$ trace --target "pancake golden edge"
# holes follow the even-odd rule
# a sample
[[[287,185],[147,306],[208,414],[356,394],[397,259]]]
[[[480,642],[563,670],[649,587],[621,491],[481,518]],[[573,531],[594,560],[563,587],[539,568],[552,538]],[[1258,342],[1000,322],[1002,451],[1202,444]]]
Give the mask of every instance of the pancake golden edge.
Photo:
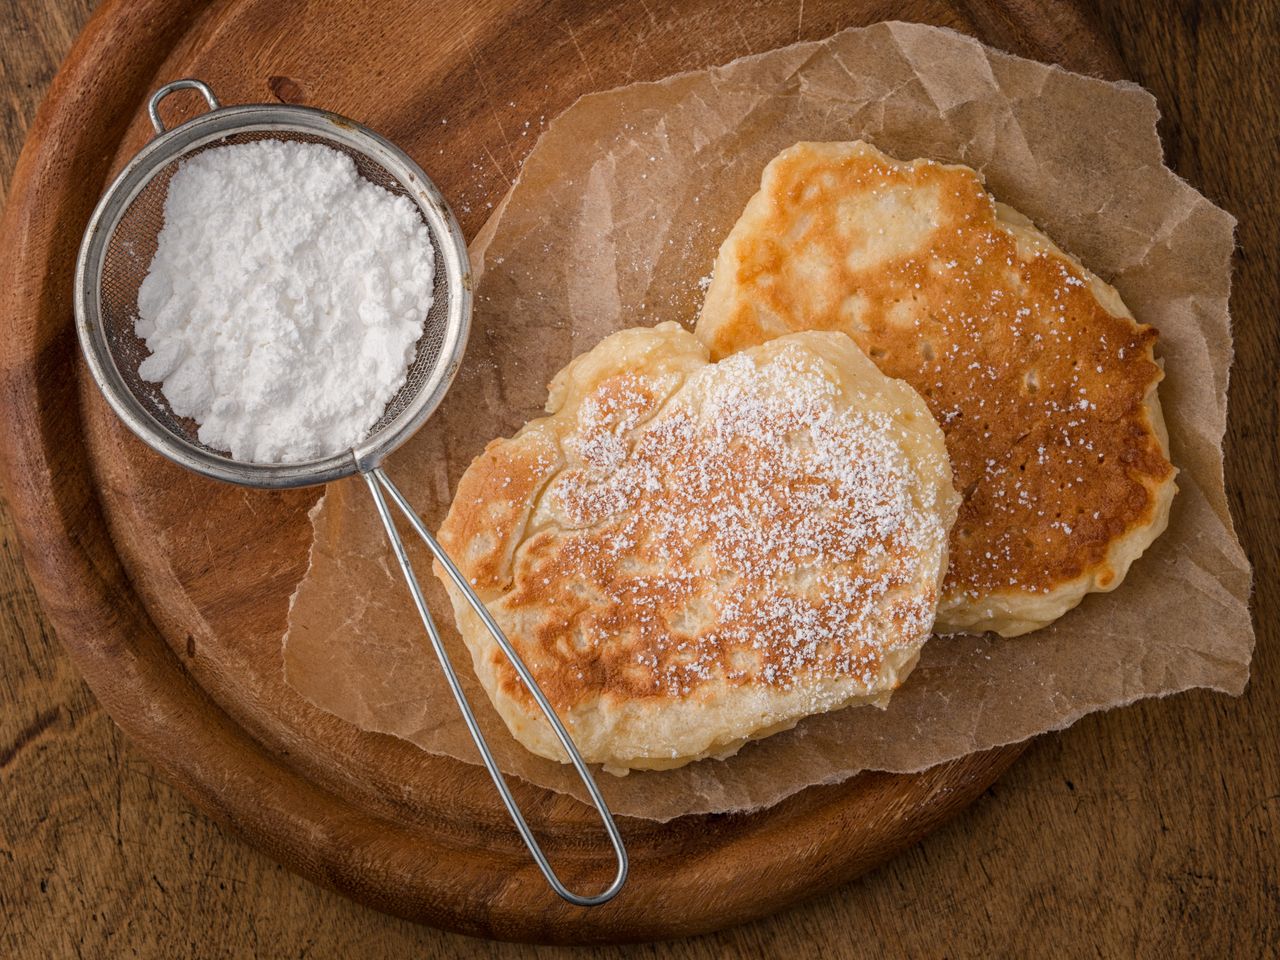
[[[1176,486],[1156,387],[1164,372],[1154,356],[1155,330],[1136,321],[1117,292],[1050,241],[1027,218],[990,196],[975,170],[923,160],[901,163],[861,141],[848,143],[802,142],[784,151],[764,169],[760,186],[719,251],[696,331],[715,359],[798,330],[838,330],[849,334],[888,375],[905,380],[920,391],[943,427],[963,505],[952,537],[950,568],[936,623],[940,633],[992,631],[1014,637],[1050,623],[1081,602],[1088,592],[1114,590],[1133,563],[1166,527]]]
[[[730,756],[746,742],[790,727],[807,715],[862,703],[884,704],[909,673],[931,631],[957,504],[942,434],[916,391],[883,375],[843,333],[803,333],[777,339],[714,365],[700,341],[675,323],[615,333],[562,369],[550,385],[546,417],[528,423],[513,438],[492,441],[462,477],[439,538],[533,672],[587,761],[613,772],[677,767],[701,758]],[[484,689],[517,741],[538,756],[567,761],[554,735],[474,611],[437,568]]]

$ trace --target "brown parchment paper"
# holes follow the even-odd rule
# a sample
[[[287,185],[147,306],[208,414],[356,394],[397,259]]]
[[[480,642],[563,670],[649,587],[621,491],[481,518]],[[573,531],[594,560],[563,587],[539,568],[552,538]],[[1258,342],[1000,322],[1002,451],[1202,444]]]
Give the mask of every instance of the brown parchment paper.
[[[1163,166],[1154,98],[1137,86],[1104,82],[997,52],[951,31],[891,22],[765,53],[715,68],[584,97],[553,122],[525,162],[519,180],[472,247],[478,279],[473,333],[463,368],[441,409],[387,467],[432,527],[443,519],[458,477],[491,437],[509,435],[541,412],[548,380],[570,359],[616,329],[674,319],[692,325],[716,250],[756,187],[765,162],[798,139],[866,139],[899,158],[930,157],[969,164],[983,173],[993,194],[1022,211],[1118,289],[1139,319],[1158,326],[1167,376],[1159,390],[1180,475],[1170,526],[1114,593],[1093,595],[1055,625],[1023,638],[936,637],[888,709],[859,708],[807,719],[795,729],[748,746],[728,761],[704,761],[679,770],[598,778],[615,812],[661,820],[685,814],[759,809],[811,784],[839,781],[865,769],[906,772],[1066,726],[1088,712],[1200,686],[1238,694],[1246,683],[1253,639],[1248,610],[1250,570],[1232,528],[1223,486],[1222,449],[1232,348],[1227,307],[1234,220]],[[396,735],[432,752],[479,763],[398,577],[362,482],[331,485],[313,516],[315,536],[310,569],[295,595],[283,654],[288,682],[317,705],[367,730]],[[511,739],[473,676],[442,590],[421,550],[415,563],[502,769],[555,791],[584,796],[571,770],[527,753]]]

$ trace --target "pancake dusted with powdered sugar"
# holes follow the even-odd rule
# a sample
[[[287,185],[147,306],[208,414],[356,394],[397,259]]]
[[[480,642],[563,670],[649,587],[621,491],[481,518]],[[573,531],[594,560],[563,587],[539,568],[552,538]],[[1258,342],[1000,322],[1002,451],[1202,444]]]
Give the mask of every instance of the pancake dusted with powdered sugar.
[[[1047,624],[1077,604],[1088,591],[1115,589],[1133,562],[1166,527],[1175,485],[1156,388],[1163,374],[1153,354],[1157,331],[1136,321],[1115,291],[1063,252],[1020,214],[992,199],[974,170],[923,160],[900,163],[864,143],[797,143],[766,166],[760,187],[721,248],[696,332],[718,359],[796,330],[835,330],[850,335],[886,375],[907,381],[921,393],[944,430],[962,505],[952,539],[949,571],[937,620],[942,632],[993,630],[1011,637]]]
[[[551,383],[547,417],[531,422],[512,438],[492,442],[464,476],[439,537],[524,658],[587,759],[615,772],[675,767],[703,757],[732,755],[744,742],[792,726],[803,716],[859,703],[883,703],[910,671],[931,631],[957,504],[942,434],[916,391],[883,375],[844,334],[808,333],[779,339],[713,364],[699,340],[673,323],[615,334],[567,366]],[[450,590],[457,621],[488,694],[516,738],[535,754],[565,760],[549,728],[464,598]]]

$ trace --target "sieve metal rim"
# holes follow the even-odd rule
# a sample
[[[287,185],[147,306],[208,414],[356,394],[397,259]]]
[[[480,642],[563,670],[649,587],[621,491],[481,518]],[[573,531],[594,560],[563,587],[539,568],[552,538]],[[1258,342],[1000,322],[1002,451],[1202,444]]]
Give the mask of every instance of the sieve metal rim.
[[[439,405],[459,368],[469,335],[472,305],[470,263],[460,226],[439,190],[418,164],[391,142],[355,121],[321,109],[285,104],[249,104],[215,108],[156,136],[126,164],[100,199],[90,219],[77,256],[74,303],[77,334],[91,374],[108,403],[133,434],[169,460],[205,476],[244,486],[278,489],[318,485],[375,468],[418,429]],[[439,355],[426,382],[393,420],[349,450],[318,460],[279,464],[239,461],[201,448],[160,424],[130,389],[111,352],[102,312],[102,278],[109,242],[134,199],[168,164],[203,146],[233,135],[260,132],[296,133],[329,139],[364,155],[386,170],[411,196],[425,218],[445,269],[448,302]]]

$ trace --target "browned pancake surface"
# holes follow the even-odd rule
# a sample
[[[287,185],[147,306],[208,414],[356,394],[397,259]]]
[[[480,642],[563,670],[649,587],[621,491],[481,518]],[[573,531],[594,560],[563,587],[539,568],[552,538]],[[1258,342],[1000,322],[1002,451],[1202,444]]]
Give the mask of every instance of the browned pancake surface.
[[[697,332],[718,358],[782,333],[805,329],[844,330],[891,377],[904,379],[920,392],[943,428],[962,505],[953,535],[946,593],[960,603],[1008,593],[1049,593],[1086,576],[1105,590],[1117,577],[1108,551],[1134,530],[1154,524],[1173,472],[1150,407],[1161,371],[1153,357],[1156,331],[1133,320],[1114,292],[1065,256],[1016,213],[996,205],[973,170],[930,162],[899,163],[862,144],[802,144],[783,153],[769,166],[761,189],[723,249]]]
[[[956,504],[942,436],[920,397],[904,384],[889,380],[844,335],[812,333],[783,338],[712,365],[697,338],[673,324],[618,333],[565,369],[551,389],[550,416],[531,422],[510,440],[495,441],[465,474],[439,536],[524,659],[587,756],[618,768],[669,765],[723,752],[814,712],[886,697],[908,673],[932,627]],[[525,686],[455,591],[451,591],[458,622],[489,695],[518,738],[542,755],[557,756]]]

